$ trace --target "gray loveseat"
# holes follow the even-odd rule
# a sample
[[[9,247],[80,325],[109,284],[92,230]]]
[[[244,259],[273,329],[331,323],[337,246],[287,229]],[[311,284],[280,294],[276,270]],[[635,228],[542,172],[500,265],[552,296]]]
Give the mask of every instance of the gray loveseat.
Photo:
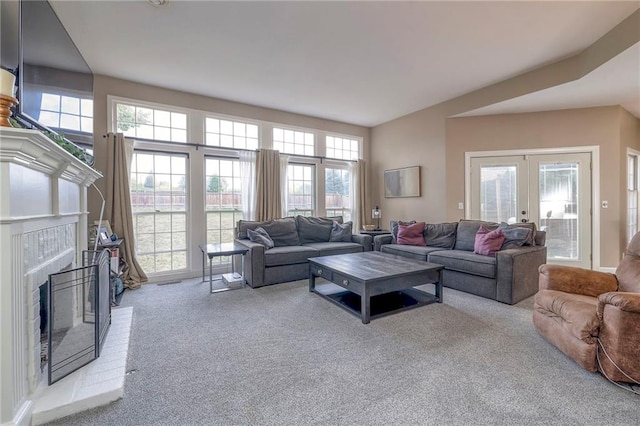
[[[524,245],[514,248],[501,249],[492,256],[487,256],[474,253],[474,243],[477,232],[482,224],[489,230],[496,230],[501,225],[493,222],[462,220],[458,222],[425,225],[424,237],[426,246],[403,245],[397,243],[395,235],[379,235],[374,238],[375,249],[383,252],[436,263],[444,266],[443,285],[452,288],[509,304],[514,304],[536,293],[538,289],[538,267],[546,262],[547,253],[545,232],[536,230],[533,223],[508,225],[509,229],[526,227],[530,229],[529,237]],[[397,221],[391,222],[392,230],[397,230]],[[509,245],[518,246],[522,241]],[[504,223],[501,228],[507,228]]]
[[[372,247],[372,237],[368,235],[353,234],[343,235],[340,241],[331,241],[334,220],[342,225],[342,217],[328,218],[296,216],[264,222],[248,221],[242,220],[238,221],[236,232],[236,242],[244,245],[250,249],[245,257],[244,276],[250,286],[254,288],[279,283],[309,278],[308,258],[313,257],[370,251]],[[269,248],[258,242],[251,241],[248,234],[249,230],[254,231],[259,227],[263,228],[275,244],[273,248]],[[337,239],[334,232],[333,237]]]

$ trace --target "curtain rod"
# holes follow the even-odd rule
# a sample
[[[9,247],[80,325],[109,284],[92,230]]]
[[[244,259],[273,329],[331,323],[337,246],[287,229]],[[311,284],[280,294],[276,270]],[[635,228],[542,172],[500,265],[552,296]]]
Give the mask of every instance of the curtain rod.
[[[195,143],[167,141],[150,139],[140,138],[130,138],[132,139],[144,142],[156,143],[180,146],[191,146],[196,148],[197,151],[201,146],[202,148],[219,149],[233,151],[255,152],[259,152],[260,149],[253,150],[249,149],[225,147]],[[295,157],[312,158],[320,159],[321,162],[328,159],[331,160],[351,162],[357,162],[357,160],[348,160],[329,158],[323,156],[291,154],[287,153],[281,153],[285,155],[290,155]],[[103,138],[107,138],[107,134],[102,134]]]

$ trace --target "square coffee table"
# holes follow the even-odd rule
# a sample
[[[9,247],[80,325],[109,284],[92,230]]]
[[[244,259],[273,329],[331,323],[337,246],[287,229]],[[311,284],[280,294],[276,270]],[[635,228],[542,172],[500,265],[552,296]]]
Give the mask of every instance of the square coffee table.
[[[372,319],[433,303],[442,303],[442,275],[444,267],[441,265],[380,252],[369,252],[309,258],[309,291],[314,292],[355,315],[361,317],[363,324],[368,324]],[[431,283],[435,284],[435,295],[413,287]],[[315,277],[321,277],[334,284],[319,284],[316,288]]]

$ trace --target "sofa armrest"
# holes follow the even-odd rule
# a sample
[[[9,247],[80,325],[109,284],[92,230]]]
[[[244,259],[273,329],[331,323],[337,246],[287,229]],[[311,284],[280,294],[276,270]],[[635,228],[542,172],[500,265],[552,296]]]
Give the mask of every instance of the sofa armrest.
[[[600,319],[602,322],[602,312],[604,311],[605,305],[611,305],[623,311],[633,313],[640,314],[640,293],[624,292],[613,291],[602,294],[598,296],[598,305],[597,312]]]
[[[363,246],[363,251],[371,251],[372,249],[372,236],[370,235],[358,234],[352,234],[351,240],[353,243],[357,243]]]
[[[560,265],[544,264],[539,269],[539,290],[545,289],[561,291],[569,293],[584,295],[595,297],[607,292],[616,291],[618,286],[615,275],[608,273],[580,268]]]
[[[374,251],[379,251],[381,250],[381,246],[387,244],[391,244],[393,240],[393,236],[390,234],[385,234],[381,235],[376,235],[373,239]]]
[[[259,243],[253,242],[248,239],[236,239],[235,242],[245,246],[250,249],[245,255],[243,275],[248,284],[253,288],[264,286],[264,280],[265,258],[264,260],[265,247]]]
[[[598,368],[609,380],[628,382],[640,382],[640,354],[638,350],[640,344],[640,293],[612,291],[598,296],[597,314],[600,326],[598,338],[599,345],[598,349],[599,361]]]
[[[543,246],[527,246],[523,247],[503,250],[496,253],[496,275],[497,287],[496,300],[504,303],[513,304],[518,302],[536,293],[538,289],[538,268],[546,262],[547,252],[547,248]]]

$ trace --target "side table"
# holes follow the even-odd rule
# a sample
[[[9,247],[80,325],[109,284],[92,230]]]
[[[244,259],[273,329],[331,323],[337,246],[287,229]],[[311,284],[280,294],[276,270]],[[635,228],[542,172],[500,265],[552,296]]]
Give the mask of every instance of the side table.
[[[210,293],[215,293],[235,289],[230,287],[214,290],[212,286],[213,281],[212,270],[212,261],[214,257],[241,255],[241,286],[237,288],[243,288],[245,284],[245,280],[243,275],[244,271],[244,256],[250,250],[245,246],[234,243],[224,243],[220,244],[203,244],[198,246],[202,252],[203,266],[203,277],[202,282],[205,282],[205,256],[207,256],[209,260],[209,277]]]
[[[373,240],[374,237],[380,235],[388,235],[392,233],[388,230],[380,229],[382,230],[372,230],[374,231],[361,230],[360,229],[359,234],[368,235],[372,236],[372,251],[376,250],[375,249],[375,244]]]

